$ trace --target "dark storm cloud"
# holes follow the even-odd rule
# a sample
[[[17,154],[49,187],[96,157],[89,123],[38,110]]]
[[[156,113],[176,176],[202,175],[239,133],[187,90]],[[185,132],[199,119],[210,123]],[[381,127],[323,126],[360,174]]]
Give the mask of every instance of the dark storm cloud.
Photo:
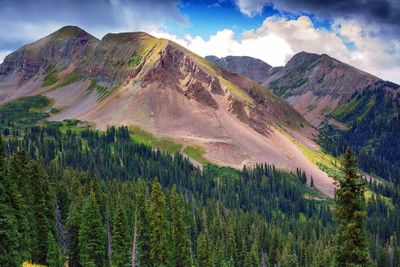
[[[325,19],[328,18],[332,19],[337,18],[356,19],[366,25],[368,25],[372,33],[381,34],[396,38],[400,37],[400,0],[274,0],[265,2],[271,2],[276,9],[283,11],[297,13],[310,13]],[[257,2],[259,0],[249,0]]]
[[[174,21],[178,23],[185,23],[186,19],[178,10],[179,0],[0,0],[0,50],[11,50],[21,45],[35,40],[65,25],[76,25],[99,37],[109,31],[130,31],[145,30],[149,27],[154,26],[159,26],[168,21]]]

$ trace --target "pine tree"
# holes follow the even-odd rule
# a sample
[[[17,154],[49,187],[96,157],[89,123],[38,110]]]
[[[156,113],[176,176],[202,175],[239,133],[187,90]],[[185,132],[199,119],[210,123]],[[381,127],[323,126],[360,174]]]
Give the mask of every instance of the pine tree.
[[[196,252],[197,262],[198,266],[209,267],[213,267],[214,265],[213,260],[211,254],[211,247],[208,235],[205,231],[204,231],[199,234],[199,235],[197,239],[196,246]]]
[[[135,198],[135,220],[136,224],[134,226],[137,234],[136,238],[135,249],[135,263],[139,266],[151,266],[150,261],[150,228],[149,217],[151,217],[148,213],[149,208],[148,199],[148,188],[146,184],[143,180],[139,180],[136,187]]]
[[[260,257],[259,248],[256,240],[255,239],[250,249],[247,253],[245,260],[245,267],[256,267],[260,266]]]
[[[75,267],[79,266],[79,231],[81,222],[83,202],[83,190],[78,178],[76,175],[72,175],[71,180],[72,185],[71,186],[71,202],[67,219],[66,224],[67,229],[68,249],[68,259],[69,257],[68,263],[70,267]]]
[[[48,251],[47,249],[46,261],[48,266],[53,267],[61,267],[64,265],[63,264],[61,256],[61,250],[59,245],[56,241],[52,233],[50,231],[48,234],[47,243]]]
[[[20,235],[18,231],[18,222],[13,209],[11,201],[10,193],[9,189],[11,180],[9,178],[5,173],[4,150],[2,139],[0,135],[0,266],[8,267],[19,266],[22,260],[20,256],[19,249],[19,241]]]
[[[178,194],[176,191],[176,185],[173,185],[171,192],[171,205],[172,229],[171,233],[172,239],[174,259],[174,265],[177,267],[189,266],[191,265],[189,245],[190,245],[189,234],[188,228],[185,222],[184,205],[183,196]]]
[[[34,202],[32,206],[36,224],[35,223],[36,229],[33,242],[34,247],[32,257],[34,262],[42,264],[46,264],[47,246],[47,236],[49,231],[55,232],[55,214],[54,209],[55,207],[52,195],[52,190],[47,175],[45,174],[43,165],[39,166],[36,162],[32,161],[28,163],[28,175],[32,185],[33,185]]]
[[[113,221],[112,238],[112,250],[111,265],[117,267],[129,266],[130,260],[130,250],[129,241],[128,226],[127,217],[123,207],[119,204],[116,210]]]
[[[105,232],[103,224],[102,219],[96,199],[95,195],[92,191],[85,204],[82,214],[80,227],[79,232],[80,264],[83,266],[93,267],[95,266],[99,267],[104,265],[105,261]]]
[[[31,199],[29,196],[33,193],[25,187],[29,186],[26,171],[26,159],[23,152],[19,151],[11,159],[7,173],[12,184],[8,185],[8,191],[11,196],[11,201],[18,224],[18,232],[20,233],[19,250],[22,260],[26,261],[31,259],[31,252],[32,242],[31,240],[33,228],[30,227],[32,221],[36,221],[31,211],[26,203],[30,203]]]
[[[168,227],[169,229],[166,213],[166,202],[164,193],[162,191],[162,186],[156,179],[153,183],[151,195],[151,199],[149,207],[149,213],[151,230],[150,235],[150,257],[152,266],[168,266],[172,263],[170,261],[171,253],[171,247],[168,241]]]
[[[337,180],[338,186],[335,199],[335,222],[338,230],[336,238],[335,254],[336,266],[341,266],[345,267],[350,266],[366,266],[370,265],[367,243],[365,222],[367,215],[364,205],[364,183],[357,173],[356,163],[351,150],[350,147],[346,152],[343,170],[345,174],[344,178]]]

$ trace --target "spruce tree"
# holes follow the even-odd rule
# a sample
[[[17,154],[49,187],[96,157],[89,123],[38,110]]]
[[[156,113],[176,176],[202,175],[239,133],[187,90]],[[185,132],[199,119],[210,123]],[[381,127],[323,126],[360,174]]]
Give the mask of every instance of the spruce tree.
[[[104,265],[105,261],[105,232],[103,224],[102,219],[96,199],[95,195],[92,191],[89,197],[86,202],[82,213],[81,222],[79,230],[79,248],[80,253],[79,256],[81,266],[95,267],[95,266],[99,267]]]
[[[135,259],[135,263],[139,266],[151,266],[150,261],[150,223],[149,223],[151,215],[148,213],[149,209],[148,192],[148,188],[146,184],[143,180],[139,180],[136,187],[135,198],[135,220],[136,224],[132,227],[136,228],[133,230],[134,234],[136,229],[136,234],[135,253],[134,257]]]
[[[124,209],[120,203],[116,209],[113,221],[112,236],[112,255],[111,260],[112,266],[119,267],[128,266],[130,262],[131,257],[130,256],[129,235],[127,217]]]
[[[260,258],[259,248],[256,240],[255,239],[250,249],[247,253],[245,260],[245,267],[256,267],[260,266]]]
[[[52,190],[47,176],[44,171],[43,165],[38,165],[36,162],[32,161],[28,163],[28,175],[32,185],[33,185],[33,194],[34,203],[32,203],[32,207],[35,220],[36,232],[35,230],[34,240],[32,240],[33,248],[32,258],[34,262],[44,264],[46,264],[47,246],[47,236],[49,231],[55,232],[55,214],[54,210],[55,206],[52,194]]]
[[[343,162],[345,177],[336,180],[338,186],[335,198],[335,221],[337,229],[335,252],[335,264],[342,267],[353,266],[369,266],[370,262],[368,252],[365,222],[367,215],[364,203],[364,182],[357,173],[356,161],[350,148],[346,151],[344,163]]]
[[[171,207],[172,227],[171,232],[173,249],[174,259],[174,264],[176,267],[191,266],[190,253],[190,247],[189,233],[188,228],[185,221],[184,206],[183,196],[178,194],[176,191],[176,185],[173,185],[171,192],[171,199],[170,203]]]
[[[21,265],[22,260],[19,253],[19,240],[20,236],[18,230],[18,223],[16,218],[14,214],[14,210],[10,202],[9,191],[9,177],[7,177],[5,172],[4,153],[4,149],[2,139],[0,135],[0,266],[8,267],[12,267]]]
[[[83,200],[83,190],[78,178],[76,175],[72,175],[71,180],[71,202],[68,215],[66,222],[68,247],[68,263],[70,267],[75,267],[79,266],[79,231],[80,227],[83,208],[84,201]]]
[[[149,207],[149,218],[151,218],[150,223],[151,228],[150,235],[150,253],[151,265],[158,267],[165,266],[169,266],[171,263],[170,259],[171,255],[171,246],[168,241],[168,229],[169,227],[166,214],[166,201],[164,193],[163,193],[161,184],[156,180],[153,183],[151,195],[151,199]]]
[[[48,251],[47,249],[46,261],[48,266],[53,267],[62,267],[63,265],[62,259],[61,256],[61,250],[59,245],[50,231],[48,234],[47,243]]]
[[[196,252],[197,262],[198,266],[209,267],[213,267],[214,265],[211,253],[212,253],[211,249],[211,245],[208,236],[208,234],[204,231],[199,234],[199,235],[197,239],[196,246]]]

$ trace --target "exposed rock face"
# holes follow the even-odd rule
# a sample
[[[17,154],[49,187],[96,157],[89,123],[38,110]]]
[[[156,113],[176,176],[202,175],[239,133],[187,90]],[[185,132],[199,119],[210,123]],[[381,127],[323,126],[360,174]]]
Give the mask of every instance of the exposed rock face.
[[[246,56],[229,56],[221,58],[214,56],[207,56],[206,59],[211,61],[221,67],[249,78],[259,83],[263,83],[266,79],[269,71],[272,67],[268,64],[261,60],[254,58]]]

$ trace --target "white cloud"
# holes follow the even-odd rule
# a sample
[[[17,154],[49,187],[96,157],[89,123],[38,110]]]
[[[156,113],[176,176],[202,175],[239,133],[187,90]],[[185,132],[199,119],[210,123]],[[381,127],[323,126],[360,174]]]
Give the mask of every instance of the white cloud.
[[[246,15],[250,17],[261,14],[265,5],[271,1],[265,0],[235,0],[236,4],[241,12]]]
[[[259,28],[245,32],[237,37],[231,29],[224,29],[205,39],[199,36],[188,35],[180,37],[156,30],[152,31],[153,35],[170,39],[186,47],[202,56],[211,55],[222,57],[229,55],[235,55],[240,56],[244,55],[258,58],[274,66],[284,65],[294,54],[303,51],[321,54],[325,53],[337,59],[382,78],[400,83],[400,41],[386,40],[368,35],[365,29],[356,22],[348,20],[335,20],[331,31],[323,28],[315,28],[310,18],[304,16],[291,20],[281,16],[267,17]],[[349,48],[345,43],[352,43],[355,48]]]

